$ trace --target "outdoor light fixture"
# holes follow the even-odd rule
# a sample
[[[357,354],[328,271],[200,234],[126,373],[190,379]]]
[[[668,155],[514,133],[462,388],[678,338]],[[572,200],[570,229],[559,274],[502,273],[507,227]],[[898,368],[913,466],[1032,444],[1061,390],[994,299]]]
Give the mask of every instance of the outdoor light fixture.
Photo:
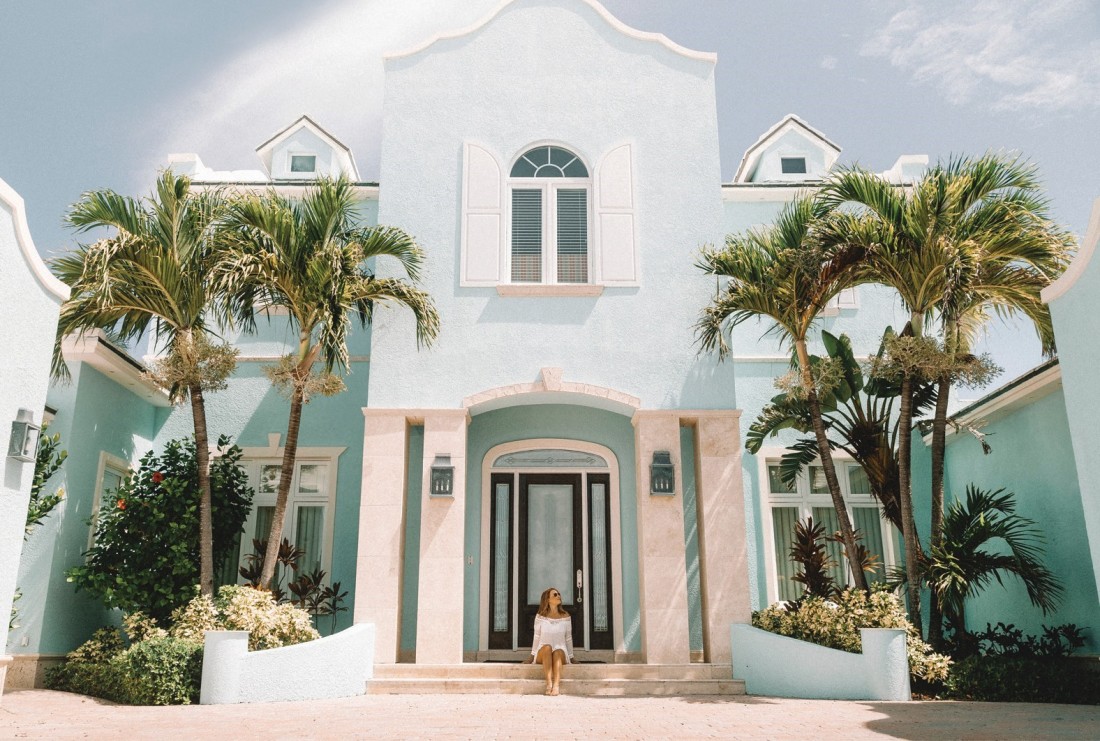
[[[31,462],[35,460],[37,449],[40,427],[33,422],[33,412],[22,408],[18,410],[16,420],[12,422],[12,426],[9,446],[8,457],[25,462]]]
[[[671,461],[671,455],[669,451],[654,451],[651,467],[651,495],[675,496],[675,479],[674,466]]]
[[[454,467],[451,463],[450,455],[437,455],[431,465],[430,496],[453,496],[454,482]]]

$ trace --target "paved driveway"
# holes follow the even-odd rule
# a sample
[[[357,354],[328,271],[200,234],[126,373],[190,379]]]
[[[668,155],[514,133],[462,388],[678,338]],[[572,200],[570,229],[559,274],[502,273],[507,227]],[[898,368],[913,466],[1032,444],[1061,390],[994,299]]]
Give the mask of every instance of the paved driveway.
[[[227,706],[127,707],[77,695],[41,690],[12,690],[0,698],[0,738],[113,738],[130,739],[281,738],[460,738],[467,739],[514,738],[601,738],[851,739],[881,736],[909,739],[958,739],[1021,738],[1100,739],[1100,707],[1088,706],[932,702],[894,703],[818,701],[742,697],[714,699],[684,698],[611,698],[496,695],[378,695],[314,702]]]

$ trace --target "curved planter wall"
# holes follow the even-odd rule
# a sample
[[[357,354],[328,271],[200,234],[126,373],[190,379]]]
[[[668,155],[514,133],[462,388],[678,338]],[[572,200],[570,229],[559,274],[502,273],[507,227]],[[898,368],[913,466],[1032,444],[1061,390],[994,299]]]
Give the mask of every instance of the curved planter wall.
[[[329,637],[281,648],[252,652],[248,651],[248,631],[206,631],[205,638],[200,704],[252,703],[336,698],[365,694],[366,683],[373,675],[375,628],[374,624],[358,624]]]
[[[871,700],[906,701],[911,700],[905,633],[902,629],[860,629],[864,653],[856,654],[829,648],[764,631],[745,624],[734,624],[731,629],[734,678],[745,680],[747,694],[814,699]]]

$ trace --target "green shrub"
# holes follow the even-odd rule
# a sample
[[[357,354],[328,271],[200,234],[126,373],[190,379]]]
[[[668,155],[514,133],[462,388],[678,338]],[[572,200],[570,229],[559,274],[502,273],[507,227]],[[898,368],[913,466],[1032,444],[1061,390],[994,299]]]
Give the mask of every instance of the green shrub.
[[[128,696],[126,703],[138,705],[161,705],[193,703],[198,701],[201,679],[203,645],[170,637],[156,637],[135,644],[113,661],[112,666],[118,665],[122,670]]]
[[[103,501],[96,524],[94,545],[86,554],[85,563],[68,571],[69,580],[99,598],[109,608],[117,607],[127,613],[142,612],[163,625],[173,610],[189,601],[199,577],[198,538],[198,507],[200,495],[193,438],[168,442],[162,455],[146,454],[137,471]],[[245,471],[238,465],[242,451],[223,436],[217,442],[222,454],[211,462],[211,475],[214,558],[217,563],[229,556],[250,510],[252,494]]]
[[[249,630],[249,650],[261,650],[295,644],[319,638],[320,634],[313,627],[310,615],[303,609],[287,603],[276,603],[271,593],[246,586],[227,585],[220,588],[216,601],[199,595],[173,614],[170,634],[177,638],[201,641],[204,630]]]
[[[774,605],[764,610],[753,613],[752,624],[756,627],[771,632],[828,647],[855,653],[861,652],[862,646],[859,628],[901,628],[907,631],[907,649],[910,671],[915,678],[928,682],[943,681],[947,676],[951,661],[948,657],[933,652],[931,647],[922,641],[907,619],[900,602],[894,594],[886,591],[875,591],[869,595],[858,589],[849,589],[842,592],[832,602],[816,596],[806,597],[798,606]]]
[[[986,701],[1100,704],[1100,675],[1080,661],[1072,659],[1043,659],[996,655],[972,656],[955,663],[946,684],[947,696],[953,699]]]

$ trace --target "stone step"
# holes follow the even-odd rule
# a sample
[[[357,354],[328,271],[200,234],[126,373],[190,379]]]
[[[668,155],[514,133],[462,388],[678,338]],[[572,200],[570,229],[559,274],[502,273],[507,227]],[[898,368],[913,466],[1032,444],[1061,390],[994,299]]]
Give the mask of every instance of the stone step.
[[[562,678],[560,694],[570,696],[729,696],[745,694],[744,682],[730,679],[686,680],[596,678]],[[376,678],[367,682],[367,694],[544,694],[545,686],[544,679],[418,678],[384,679]]]
[[[636,680],[695,681],[732,680],[732,666],[728,664],[669,664],[661,665],[639,664],[587,664],[583,663],[565,666],[565,677],[571,680]],[[543,680],[542,667],[538,665],[506,663],[465,663],[445,665],[406,664],[375,664],[374,675],[376,680],[422,679],[427,680]]]

